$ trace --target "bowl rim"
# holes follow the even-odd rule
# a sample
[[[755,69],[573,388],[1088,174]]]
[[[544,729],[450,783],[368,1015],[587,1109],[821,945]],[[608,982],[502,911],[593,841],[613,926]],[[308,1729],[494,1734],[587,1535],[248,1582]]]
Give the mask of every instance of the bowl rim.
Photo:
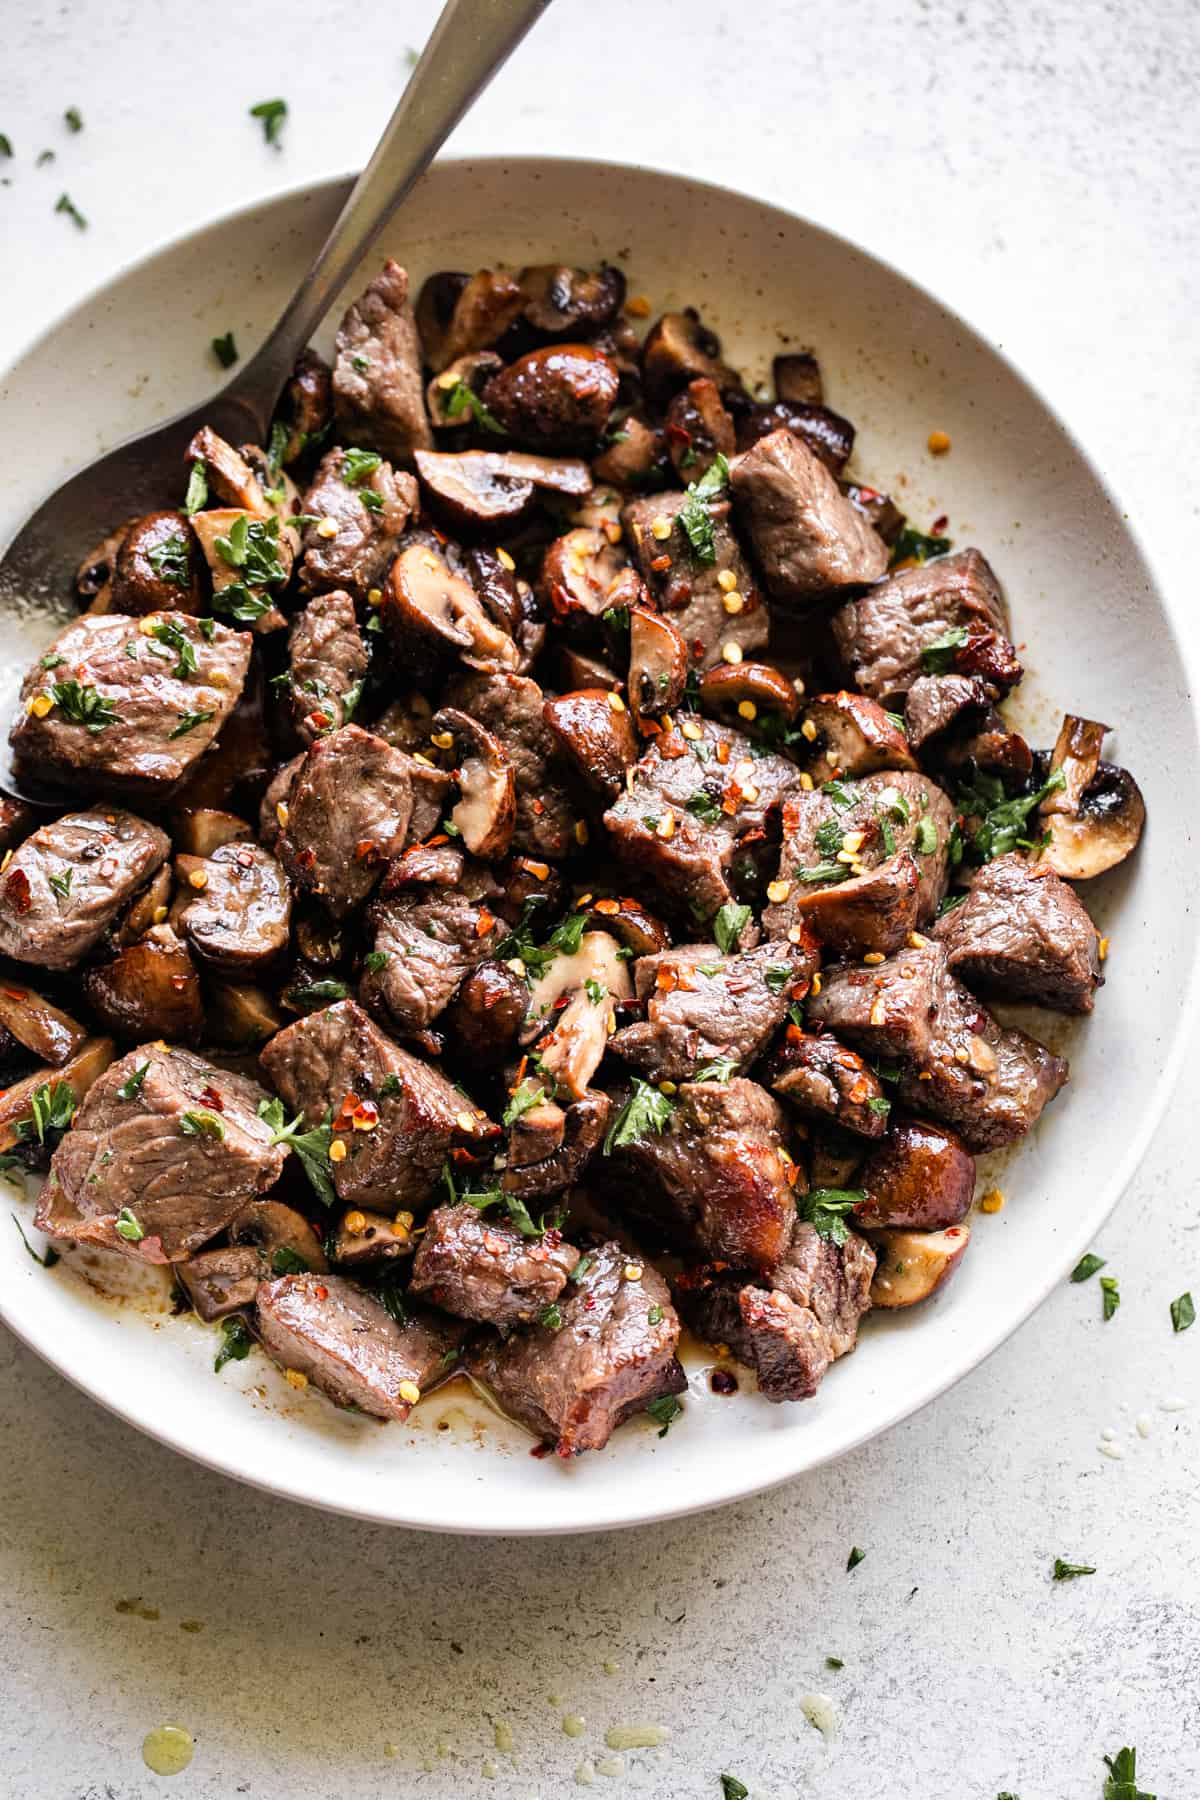
[[[476,1537],[553,1537],[665,1523],[751,1498],[844,1457],[918,1413],[989,1359],[1044,1303],[1123,1196],[1178,1085],[1200,980],[1200,923],[1198,919],[1155,1095],[1135,1124],[1106,1181],[1104,1211],[1089,1217],[1087,1233],[1067,1228],[1015,1317],[996,1328],[966,1366],[937,1370],[882,1424],[863,1426],[796,1468],[758,1476],[753,1459],[728,1459],[703,1495],[614,1517],[610,1500],[597,1515],[558,1523],[512,1524],[484,1530],[466,1523],[407,1518],[391,1511],[311,1495],[200,1446],[150,1411],[89,1385],[85,1371],[72,1368],[46,1334],[12,1319],[0,1296],[0,1318],[15,1336],[78,1389],[127,1424],[192,1461],[271,1496],[382,1525]],[[1195,664],[1165,577],[1112,480],[1017,358],[892,259],[784,204],[679,170],[618,159],[548,154],[461,154],[438,157],[429,174],[444,168],[501,167],[531,172],[549,167],[563,180],[574,170],[591,177],[609,172],[677,185],[768,213],[874,265],[986,350],[1052,422],[1108,502],[1147,573],[1183,677],[1198,762],[1200,758],[1200,703]],[[163,234],[23,340],[0,367],[0,384],[47,340],[119,284],[214,229],[234,226],[264,211],[350,188],[358,169],[292,182],[175,233]]]

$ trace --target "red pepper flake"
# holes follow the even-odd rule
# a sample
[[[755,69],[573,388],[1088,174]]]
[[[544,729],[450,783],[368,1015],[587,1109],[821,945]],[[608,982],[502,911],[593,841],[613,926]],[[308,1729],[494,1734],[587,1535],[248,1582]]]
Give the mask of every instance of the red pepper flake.
[[[785,1036],[786,1040],[791,1043],[799,1043],[803,1041],[805,1034],[801,1028],[792,1021],[786,1026]]]
[[[706,646],[702,639],[696,639],[692,641],[691,652],[693,660],[698,661],[702,660],[706,653]]]
[[[507,1241],[497,1233],[491,1230],[485,1230],[483,1237],[483,1246],[489,1253],[497,1256],[503,1254],[509,1247]]]
[[[543,1232],[543,1245],[548,1251],[557,1248],[562,1242],[562,1232],[556,1228],[552,1227]]]
[[[426,847],[430,848],[439,847],[449,842],[448,834],[442,833],[438,833],[426,840]]]
[[[881,497],[878,491],[866,486],[859,485],[859,493],[862,498],[867,501],[873,501]]]
[[[941,535],[945,530],[948,524],[948,515],[942,514],[935,519],[931,528],[931,534],[935,536]]]
[[[316,852],[311,848],[305,848],[299,851],[296,858],[297,864],[302,870],[307,871],[313,868],[316,862]]]
[[[566,1007],[570,1002],[571,995],[565,994],[558,997],[553,1004],[555,1010],[560,1010]]]
[[[187,986],[189,978],[185,975],[176,975],[171,977],[171,985],[174,991],[179,992],[183,992]]]
[[[458,1146],[450,1149],[450,1159],[459,1164],[466,1163],[473,1164],[475,1160],[474,1154],[469,1148]]]
[[[619,913],[620,907],[615,899],[600,899],[595,902],[594,910],[604,916],[612,916]]]
[[[495,926],[495,918],[487,908],[482,907],[475,928],[475,935],[480,938],[487,936]]]
[[[860,1104],[865,1101],[869,1092],[869,1084],[864,1076],[860,1076],[849,1089],[848,1097],[853,1104]]]
[[[800,1169],[798,1164],[792,1163],[786,1170],[786,1179],[789,1187],[794,1187],[799,1177]]]
[[[27,994],[26,990],[11,988],[6,988],[4,991],[7,997],[15,1001],[21,1001],[27,998]]]
[[[672,992],[679,986],[677,970],[672,965],[660,965],[655,976],[655,985],[661,992]]]
[[[32,904],[32,898],[28,876],[23,869],[17,868],[10,873],[5,884],[5,899],[14,911],[23,914],[28,912]]]
[[[327,730],[332,725],[333,721],[329,715],[322,711],[314,711],[308,717],[306,722],[316,730],[321,731]]]
[[[596,1303],[594,1296],[590,1294],[584,1298],[584,1310],[594,1310]]]
[[[539,1443],[532,1447],[529,1453],[531,1457],[540,1460],[545,1458],[551,1454],[553,1450],[553,1446],[545,1443]]]
[[[355,845],[354,858],[356,862],[377,861],[381,859],[381,850],[377,841],[369,839],[362,839]]]
[[[201,1091],[199,1097],[209,1109],[219,1113],[224,1111],[224,1099],[220,1092],[211,1085],[206,1085]]]
[[[247,848],[237,850],[235,859],[240,867],[244,869],[248,869],[252,867],[254,862],[254,856],[252,851]]]
[[[531,801],[531,810],[537,817],[541,817],[545,811],[544,803],[539,799],[536,798]]]
[[[327,1300],[329,1291],[327,1287],[322,1284],[313,1289],[314,1297],[319,1301]]]
[[[723,740],[718,743],[716,754],[717,762],[722,766],[727,765],[730,759],[730,746],[728,741]]]
[[[355,1127],[362,1130],[373,1129],[377,1126],[379,1118],[379,1110],[375,1102],[365,1098],[354,1109],[352,1116],[352,1121]]]
[[[670,568],[672,564],[672,559],[669,554],[663,554],[652,559],[650,565],[652,571],[659,573],[663,572]]]
[[[731,1371],[720,1369],[713,1369],[710,1374],[710,1388],[713,1393],[722,1396],[728,1396],[739,1392],[737,1377]]]

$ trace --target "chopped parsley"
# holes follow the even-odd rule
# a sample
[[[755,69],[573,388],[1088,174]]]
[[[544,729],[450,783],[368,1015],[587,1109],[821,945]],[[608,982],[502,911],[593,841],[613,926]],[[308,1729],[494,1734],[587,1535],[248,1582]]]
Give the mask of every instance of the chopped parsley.
[[[666,1395],[649,1403],[645,1409],[648,1415],[661,1427],[657,1434],[661,1439],[666,1437],[672,1423],[682,1413],[683,1409],[678,1399],[673,1395]]]
[[[1103,1791],[1103,1800],[1155,1800],[1155,1797],[1138,1788],[1136,1770],[1136,1748],[1124,1747],[1113,1758],[1103,1757],[1109,1771]]]
[[[47,1247],[44,1254],[39,1254],[30,1243],[20,1222],[16,1215],[10,1214],[28,1254],[43,1268],[49,1269],[55,1266],[61,1259],[61,1255],[52,1245]]]
[[[846,1565],[847,1572],[851,1571],[859,1565],[865,1558],[866,1553],[855,1545],[851,1550],[848,1557]]]
[[[895,568],[898,564],[909,561],[923,562],[944,555],[951,547],[951,541],[948,537],[924,535],[906,522],[897,537],[891,551],[890,567]]]
[[[590,977],[585,980],[584,986],[586,994],[592,1005],[600,1005],[607,997],[608,991],[605,984]]]
[[[79,230],[87,229],[88,221],[72,201],[68,194],[64,192],[60,196],[55,206],[54,212],[64,214],[69,217]],[[50,158],[54,153],[49,153]]]
[[[190,554],[187,541],[181,533],[173,533],[160,543],[152,545],[147,552],[147,560],[159,579],[170,585],[186,589],[190,586],[191,576]]]
[[[579,1284],[590,1270],[594,1259],[590,1253],[585,1253],[576,1264],[569,1277],[572,1284]]]
[[[245,1321],[235,1313],[220,1322],[222,1340],[214,1361],[214,1372],[219,1372],[229,1361],[241,1361],[247,1358],[253,1345],[253,1340]]]
[[[279,1276],[311,1272],[307,1261],[289,1246],[284,1245],[276,1248],[272,1255],[271,1266],[273,1274]]]
[[[723,815],[720,803],[704,790],[700,789],[686,801],[686,810],[698,818],[705,824],[710,826],[719,823]]]
[[[694,1082],[701,1083],[708,1082],[722,1084],[727,1084],[739,1067],[738,1059],[726,1056],[712,1059],[698,1066],[690,1078]]]
[[[967,844],[975,859],[984,862],[1019,848],[1030,849],[1038,847],[1024,835],[1025,824],[1030,814],[1047,796],[1065,785],[1065,777],[1061,769],[1054,769],[1044,784],[1030,793],[1009,798],[1000,779],[976,770],[970,780],[959,788],[954,800],[958,811],[965,816],[979,818],[980,822]]]
[[[1117,1278],[1100,1276],[1100,1285],[1103,1297],[1102,1302],[1103,1320],[1107,1321],[1111,1319],[1120,1305],[1120,1299],[1119,1286]]]
[[[797,1215],[801,1221],[812,1224],[819,1237],[836,1245],[843,1245],[849,1239],[844,1217],[865,1201],[865,1190],[843,1190],[817,1187],[810,1190],[797,1203]]]
[[[444,1165],[444,1177],[455,1199],[471,1205],[481,1212],[495,1205],[503,1205],[510,1221],[525,1238],[541,1237],[549,1227],[545,1218],[539,1222],[534,1221],[525,1204],[517,1195],[505,1192],[498,1187],[485,1190],[455,1193],[448,1165]]]
[[[1086,1253],[1071,1272],[1070,1280],[1074,1283],[1081,1283],[1087,1280],[1107,1264],[1105,1259],[1092,1253]]]
[[[14,1130],[17,1141],[27,1143],[38,1142],[50,1148],[56,1145],[70,1125],[77,1107],[76,1095],[68,1082],[61,1080],[50,1080],[39,1085],[31,1095],[29,1115],[16,1122]]]
[[[140,1095],[150,1063],[146,1061],[137,1066],[120,1085],[117,1090],[118,1098],[122,1100],[133,1100]]]
[[[824,858],[835,858],[842,847],[844,834],[841,823],[835,819],[826,819],[819,825],[814,835],[814,846]]]
[[[825,885],[846,879],[851,873],[850,865],[840,862],[826,861],[804,868],[800,868],[795,871],[796,879],[806,884],[818,884]]]
[[[7,134],[0,133],[0,157],[12,158],[13,154],[13,150],[11,142]]]
[[[879,816],[890,815],[902,822],[907,822],[911,813],[910,803],[900,790],[892,786],[881,791],[876,798],[876,805]]]
[[[279,98],[258,102],[249,109],[249,115],[261,121],[263,128],[265,143],[280,148],[280,136],[288,111],[287,101]]]
[[[387,966],[391,959],[390,952],[376,950],[368,953],[364,960],[364,966],[369,972],[376,973],[381,971]]]
[[[919,854],[928,855],[936,852],[940,843],[939,835],[933,821],[927,817],[923,817],[917,822],[914,838],[915,847]]]
[[[330,1111],[320,1125],[308,1131],[301,1130],[305,1116],[300,1112],[290,1122],[286,1122],[283,1104],[277,1096],[259,1103],[258,1114],[272,1131],[271,1146],[284,1145],[287,1150],[296,1154],[315,1193],[325,1205],[332,1205],[336,1199],[332,1178],[332,1165],[329,1152],[333,1136]]]
[[[1081,1577],[1093,1575],[1097,1572],[1095,1566],[1070,1563],[1056,1557],[1053,1566],[1052,1577],[1055,1582],[1069,1581]]]
[[[1178,1334],[1190,1328],[1195,1322],[1195,1307],[1190,1291],[1186,1291],[1170,1303],[1170,1314],[1174,1332]]]
[[[775,995],[779,995],[792,978],[793,972],[789,965],[779,964],[774,964],[768,966],[763,972],[763,980],[769,991]]]
[[[169,740],[174,740],[186,735],[199,726],[212,720],[215,715],[215,709],[209,709],[181,714],[176,726],[169,734]]]
[[[647,1316],[648,1323],[652,1326],[657,1326],[662,1323],[664,1316],[664,1311],[661,1305],[656,1304],[649,1309]]]
[[[194,644],[177,623],[168,618],[157,620],[151,627],[150,635],[156,640],[175,652],[178,659],[172,673],[176,679],[186,679],[197,672],[197,661]]]
[[[73,870],[69,868],[64,871],[48,876],[48,886],[64,900],[70,897],[73,875]]]
[[[467,381],[459,377],[442,403],[447,418],[454,419],[465,413],[469,413],[474,421],[485,430],[497,435],[504,435],[504,428],[486,407]]]
[[[845,810],[853,806],[858,802],[851,788],[839,780],[832,779],[822,784],[821,792],[827,795],[837,810]]]
[[[48,671],[60,666],[64,663],[66,659],[61,654],[49,653],[40,659],[39,666],[43,669]]]
[[[226,1135],[225,1125],[218,1115],[205,1109],[192,1109],[183,1113],[180,1118],[180,1130],[183,1135],[196,1137],[201,1136],[223,1142]]]
[[[748,1800],[749,1790],[739,1779],[724,1772],[720,1777],[722,1792],[722,1800]]]
[[[208,497],[207,467],[203,458],[197,458],[192,461],[184,503],[184,511],[189,517],[200,511],[207,505]]]
[[[921,664],[926,672],[934,674],[946,674],[954,667],[956,651],[967,643],[968,634],[964,626],[951,627],[924,645],[921,651]]]
[[[844,1669],[845,1665],[844,1660],[834,1656],[827,1656],[825,1659],[825,1667],[833,1671],[840,1671]]]
[[[125,1240],[131,1242],[141,1242],[146,1235],[143,1226],[129,1207],[123,1207],[118,1215],[115,1224],[116,1233]]]
[[[870,1111],[884,1117],[890,1113],[892,1103],[885,1096],[872,1096],[866,1103]]]
[[[751,917],[751,907],[731,901],[723,904],[716,914],[713,924],[713,935],[718,946],[726,955],[736,948],[741,935]]]
[[[214,337],[211,341],[211,349],[219,364],[224,370],[231,367],[237,362],[239,354],[237,349],[233,332],[229,331],[219,337]]]
[[[541,1309],[538,1315],[538,1323],[545,1328],[556,1332],[562,1328],[564,1322],[560,1307],[555,1303],[550,1303]]]
[[[543,1102],[547,1097],[544,1087],[529,1077],[525,1077],[511,1096],[502,1116],[502,1122],[506,1127],[510,1126],[531,1110]]]
[[[286,582],[288,573],[279,556],[279,519],[274,516],[267,519],[251,519],[249,514],[241,511],[232,523],[228,535],[215,537],[214,546],[226,565],[239,571],[243,582],[251,587],[263,587],[281,585]]]
[[[72,106],[65,109],[63,117],[68,129],[75,134],[83,129],[83,120],[81,112],[77,107]]]
[[[304,1012],[314,1011],[328,1004],[347,999],[351,990],[345,982],[330,977],[306,983],[294,983],[285,989],[282,997],[287,1005],[295,1011]]]
[[[351,447],[343,452],[340,468],[340,475],[344,485],[357,489],[378,469],[383,458],[377,453]]]
[[[531,985],[560,954],[574,955],[580,949],[588,918],[583,911],[569,915],[554,928],[543,946],[534,941],[531,927],[534,914],[545,902],[544,896],[534,895],[525,901],[519,923],[494,952],[502,960],[519,958],[524,966],[527,980]]]
[[[613,1150],[640,1141],[651,1134],[659,1135],[671,1119],[673,1108],[672,1101],[651,1083],[634,1077],[633,1092],[612,1121],[604,1141],[602,1155],[609,1156]]]
[[[715,524],[709,507],[727,487],[729,479],[729,465],[725,456],[719,452],[710,467],[702,477],[687,488],[685,502],[676,515],[676,522],[687,537],[694,557],[701,563],[713,564],[716,560]]]
[[[121,722],[121,716],[110,699],[100,694],[95,686],[75,680],[55,682],[50,689],[50,696],[55,706],[69,722],[83,725],[91,734],[97,734],[112,724]]]

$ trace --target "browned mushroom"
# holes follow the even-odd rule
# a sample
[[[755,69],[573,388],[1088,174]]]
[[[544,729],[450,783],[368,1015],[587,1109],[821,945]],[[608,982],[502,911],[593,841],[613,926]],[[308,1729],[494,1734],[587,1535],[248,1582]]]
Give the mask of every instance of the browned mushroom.
[[[871,1152],[858,1180],[866,1196],[854,1210],[854,1223],[862,1229],[893,1229],[937,1231],[960,1224],[971,1208],[975,1181],[975,1160],[953,1130],[921,1120],[900,1120],[892,1126],[883,1142]]]
[[[114,934],[114,942],[119,948],[139,940],[153,925],[161,923],[166,919],[174,885],[172,870],[165,862],[131,903]]]
[[[639,727],[645,719],[655,719],[679,706],[685,692],[690,663],[687,644],[676,626],[665,616],[644,605],[639,604],[629,607],[629,668],[627,686],[631,707]]]
[[[77,570],[74,580],[75,592],[80,600],[87,603],[87,610],[92,613],[105,613],[111,610],[112,580],[117,554],[126,534],[134,520],[129,520],[109,534],[84,557]]]
[[[440,372],[465,354],[494,346],[521,311],[527,298],[519,282],[506,272],[483,269],[468,277],[456,273],[438,272],[426,279],[416,304],[415,319],[425,357],[435,372]]]
[[[603,897],[593,900],[584,907],[589,924],[614,936],[626,950],[632,950],[635,957],[657,954],[670,947],[670,936],[664,924],[637,899],[623,896],[619,898]]]
[[[557,617],[566,618],[574,614],[597,617],[619,602],[613,599],[614,585],[628,566],[628,557],[620,543],[614,544],[602,529],[579,527],[552,541],[545,553],[540,574],[540,589]]]
[[[667,409],[664,432],[667,449],[681,483],[696,482],[707,472],[719,454],[729,457],[734,453],[737,439],[733,419],[723,404],[717,384],[710,377],[698,377],[673,397]]]
[[[452,574],[444,559],[426,545],[415,541],[402,550],[393,563],[383,601],[383,618],[400,655],[414,654],[427,665],[450,653],[457,653],[470,667],[486,670],[513,670],[519,658],[513,640],[490,620],[474,590],[464,578]]]
[[[624,303],[626,288],[625,278],[620,270],[606,264],[591,270],[559,265],[538,265],[523,269],[518,278],[526,299],[522,315],[536,331],[557,338],[599,329],[612,321]]]
[[[669,479],[670,463],[666,451],[665,428],[652,423],[635,413],[629,413],[610,431],[603,450],[592,462],[593,475],[600,481],[616,483],[623,487],[645,485],[656,471],[661,472],[664,480]]]
[[[440,1022],[445,1028],[449,1045],[465,1062],[484,1067],[494,1067],[504,1062],[515,1045],[527,1009],[528,989],[523,978],[501,962],[489,959],[480,963],[466,976]]]
[[[268,508],[258,476],[240,453],[208,426],[204,426],[194,435],[184,456],[189,463],[199,460],[204,462],[210,491],[228,507],[238,508],[261,517],[267,516]]]
[[[1037,861],[1069,880],[1090,879],[1118,865],[1136,848],[1145,823],[1145,804],[1137,783],[1125,769],[1099,760],[1107,726],[1067,714],[1050,760],[1050,771],[1062,770],[1063,785],[1049,793],[1039,806],[1038,821],[1051,840],[1039,852]]]
[[[735,665],[722,663],[706,671],[699,681],[699,699],[703,708],[711,713],[733,712],[743,720],[752,722],[764,711],[777,713],[790,722],[799,708],[800,699],[793,684],[773,665],[751,662],[743,662]]]
[[[624,789],[626,772],[638,759],[638,745],[629,712],[617,692],[600,688],[589,688],[547,699],[543,705],[543,718],[581,777],[607,801],[612,801]]]
[[[477,423],[486,431],[489,427],[489,418],[480,397],[487,380],[504,366],[501,358],[492,350],[480,350],[460,356],[444,370],[431,378],[426,389],[426,404],[431,422],[436,429],[460,428]]]
[[[205,1323],[214,1323],[252,1305],[259,1285],[266,1276],[263,1263],[256,1248],[220,1246],[214,1249],[202,1250],[186,1262],[175,1265],[174,1274],[197,1316]]]
[[[112,961],[86,970],[82,978],[84,996],[101,1026],[120,1036],[140,1041],[155,1040],[196,1043],[203,1029],[204,1016],[199,979],[188,949],[168,923],[154,924],[142,938],[120,950]]]
[[[210,981],[206,989],[207,1035],[217,1042],[235,1047],[246,1047],[263,1042],[282,1028],[287,1020],[266,991],[242,982],[233,983]]]
[[[599,656],[588,654],[562,642],[554,644],[556,680],[554,685],[565,691],[596,687],[611,691],[621,691],[624,686],[623,677]]]
[[[39,1088],[49,1086],[51,1090],[62,1084],[68,1087],[78,1106],[94,1083],[115,1058],[117,1046],[111,1037],[94,1037],[86,1040],[63,1066],[40,1068],[0,1093],[0,1153],[8,1154],[27,1140],[18,1126],[32,1118],[33,1097]],[[39,1145],[35,1143],[32,1148],[36,1154]]]
[[[370,1266],[413,1254],[416,1245],[410,1227],[398,1218],[392,1218],[374,1211],[351,1209],[344,1213],[334,1229],[331,1250],[333,1261],[340,1267]]]
[[[564,899],[564,885],[561,871],[557,866],[528,855],[513,855],[497,868],[496,875],[503,891],[495,903],[495,910],[511,925],[516,925],[531,903],[543,909],[539,916],[546,919],[552,918],[561,911]]]
[[[220,543],[230,541],[230,535],[239,520],[245,520],[248,528],[265,524],[262,515],[245,509],[235,508],[212,508],[194,514],[190,523],[199,541],[211,574],[215,611],[221,611],[219,596],[228,588],[242,584],[242,570],[221,553]],[[249,628],[261,634],[282,628],[287,622],[279,608],[270,602],[270,595],[261,587],[250,587],[249,591],[255,602],[265,604],[265,610],[248,622]],[[272,541],[285,579],[290,576],[295,553],[293,542],[294,533],[280,530]]]
[[[585,931],[578,952],[558,954],[531,988],[522,1039],[526,1043],[537,1041],[539,1077],[549,1097],[579,1099],[585,1093],[603,1056],[614,1023],[614,1007],[632,996],[632,983],[627,962],[621,954],[622,947],[608,931]],[[565,997],[567,1005],[561,1008],[556,1003]]]
[[[344,960],[348,952],[347,933],[343,922],[333,919],[320,903],[303,895],[293,909],[293,929],[297,950],[305,961],[323,967],[332,967]]]
[[[316,1232],[310,1223],[296,1210],[276,1200],[266,1199],[249,1202],[235,1217],[229,1228],[230,1242],[236,1246],[248,1246],[257,1249],[265,1264],[264,1276],[301,1272],[295,1266],[299,1262],[308,1272],[323,1273],[328,1271],[329,1263]]]
[[[813,756],[823,764],[822,776],[855,778],[882,770],[912,770],[918,768],[901,722],[869,697],[844,690],[819,696],[805,704],[801,731],[810,744]]]
[[[511,1148],[506,1169],[500,1178],[503,1191],[527,1199],[560,1193],[576,1181],[601,1143],[608,1125],[612,1104],[608,1095],[597,1091],[589,1091],[565,1109],[561,1142],[537,1160],[530,1156],[522,1163],[515,1162]]]
[[[570,459],[551,459],[516,452],[470,451],[456,453],[415,451],[416,467],[428,500],[446,523],[461,531],[494,533],[499,528],[510,528],[522,519],[531,503],[535,486],[572,494],[584,494],[591,488],[591,474],[585,463]]]
[[[290,464],[298,460],[307,449],[320,443],[332,418],[333,402],[331,369],[321,356],[307,346],[299,355],[284,390],[279,411],[290,430],[282,455],[282,462]]]
[[[57,1067],[66,1063],[80,1049],[88,1034],[86,1027],[21,981],[0,974],[0,1026],[40,1062]]]
[[[179,853],[201,858],[211,856],[216,849],[227,843],[251,840],[255,836],[252,827],[243,819],[230,812],[211,808],[193,808],[174,816],[172,820],[173,847]]]
[[[515,640],[525,618],[525,613],[511,556],[506,553],[503,558],[495,549],[477,546],[464,551],[462,561],[463,571],[489,614],[504,631]]]
[[[492,377],[483,389],[483,404],[510,437],[535,449],[566,452],[593,449],[617,400],[619,377],[614,364],[593,346],[585,344],[554,344],[528,353]]]
[[[442,708],[434,717],[434,741],[440,748],[447,737],[452,742],[457,760],[457,775],[460,797],[449,815],[467,850],[485,861],[505,855],[511,842],[517,813],[513,765],[501,743],[475,719],[455,707]]]
[[[826,407],[778,402],[754,405],[739,414],[737,425],[737,449],[744,452],[760,439],[784,427],[802,441],[834,476],[840,476],[853,448],[856,430],[849,421]]]
[[[820,406],[823,402],[823,383],[818,361],[812,353],[807,351],[781,354],[774,357],[772,367],[773,379],[777,400],[804,405]]]
[[[887,545],[894,546],[905,524],[905,516],[889,496],[868,486],[843,480],[838,485],[856,511],[862,515]]]
[[[647,395],[653,405],[663,409],[674,393],[694,379],[701,377],[711,379],[722,394],[744,392],[741,376],[722,360],[720,339],[704,326],[693,308],[682,312],[666,313],[653,325],[642,345],[642,372]]]
[[[558,1152],[564,1140],[566,1123],[566,1112],[556,1101],[546,1098],[543,1093],[541,1098],[517,1114],[509,1125],[506,1158],[508,1169],[514,1170],[542,1161]],[[535,1077],[528,1077],[529,1089],[538,1091]],[[516,1094],[523,1097],[523,1082],[518,1084]]]
[[[200,563],[190,522],[183,512],[168,510],[151,513],[132,522],[126,529],[114,561],[110,593],[110,610],[136,616],[164,610],[198,614],[202,603]]]
[[[941,1231],[885,1230],[871,1235],[877,1254],[877,1264],[870,1291],[871,1305],[884,1309],[905,1308],[927,1299],[948,1280],[958,1266],[970,1240],[970,1227],[963,1222]]]

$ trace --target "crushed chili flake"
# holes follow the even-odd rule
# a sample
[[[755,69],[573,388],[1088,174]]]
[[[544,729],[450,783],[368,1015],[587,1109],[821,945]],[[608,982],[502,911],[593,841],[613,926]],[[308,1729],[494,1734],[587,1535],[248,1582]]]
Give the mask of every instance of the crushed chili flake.
[[[677,972],[673,966],[663,965],[656,970],[655,983],[657,988],[663,992],[673,992],[679,984]]]
[[[28,912],[32,904],[32,899],[28,877],[23,869],[13,869],[5,882],[5,897],[9,905],[16,911],[20,913]]]
[[[373,861],[380,860],[381,855],[380,846],[376,840],[362,839],[355,845],[354,856],[356,862]]]
[[[323,1301],[328,1298],[328,1289],[322,1284],[313,1290],[315,1298],[319,1301]]]
[[[938,536],[944,532],[948,524],[948,516],[944,514],[938,516],[934,521],[931,528],[931,535]]]
[[[710,1385],[711,1391],[718,1395],[727,1396],[737,1393],[739,1389],[736,1375],[731,1371],[723,1369],[713,1369],[710,1374]]]
[[[605,916],[611,916],[617,914],[620,910],[618,903],[612,899],[601,899],[595,902],[595,911]]]
[[[545,811],[544,803],[539,799],[535,798],[531,803],[531,810],[536,816],[541,817]]]
[[[727,741],[723,741],[718,744],[716,754],[717,760],[722,766],[727,765],[730,759],[730,747]]]

